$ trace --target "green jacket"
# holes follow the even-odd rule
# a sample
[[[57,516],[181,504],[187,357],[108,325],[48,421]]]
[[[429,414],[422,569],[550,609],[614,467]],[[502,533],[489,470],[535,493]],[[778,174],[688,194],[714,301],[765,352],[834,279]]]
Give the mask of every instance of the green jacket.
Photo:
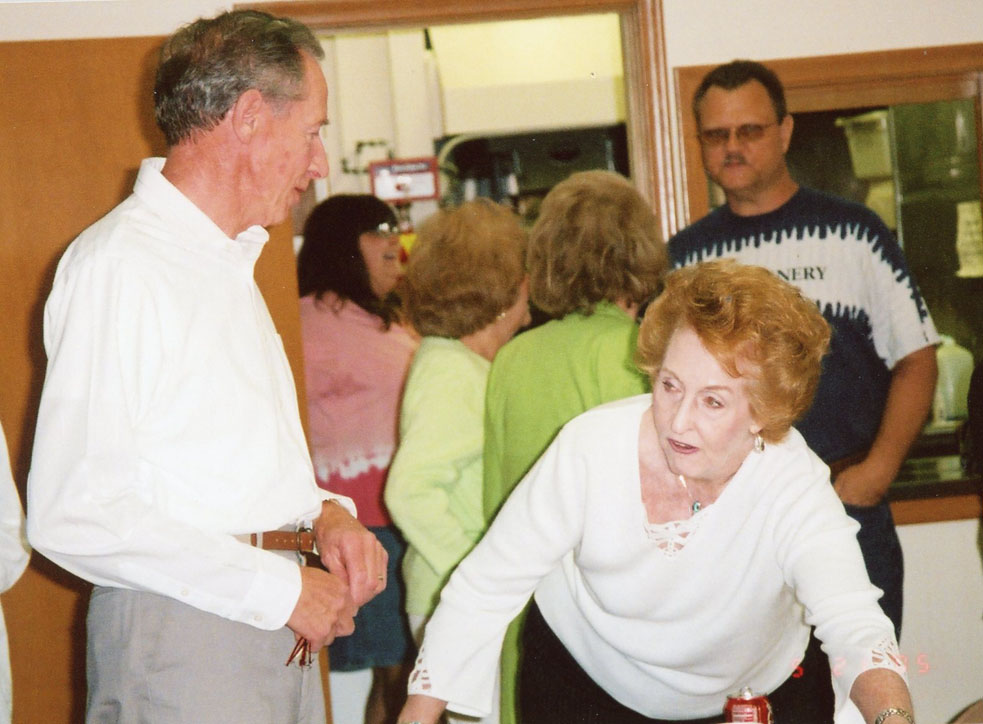
[[[633,363],[639,327],[620,307],[602,301],[590,316],[573,313],[519,335],[504,346],[495,357],[488,380],[485,411],[484,481],[483,494],[485,517],[490,521],[497,509],[566,422],[586,410],[609,401],[644,393],[651,390],[647,378]]]
[[[391,517],[409,544],[402,566],[406,587],[406,609],[409,614],[429,616],[436,605],[440,591],[452,571],[478,540],[485,527],[481,497],[484,401],[489,362],[456,339],[424,337],[412,361],[400,409],[400,441],[388,475],[384,496]]]
[[[521,334],[505,345],[496,356],[489,376],[485,408],[485,430],[483,503],[485,519],[489,522],[512,490],[547,447],[564,424],[586,410],[609,401],[644,393],[650,390],[649,379],[633,364],[639,325],[613,303],[601,302],[590,316],[575,312]],[[517,619],[509,629],[503,645],[501,724],[515,724],[515,680],[519,650],[518,643],[521,619]]]

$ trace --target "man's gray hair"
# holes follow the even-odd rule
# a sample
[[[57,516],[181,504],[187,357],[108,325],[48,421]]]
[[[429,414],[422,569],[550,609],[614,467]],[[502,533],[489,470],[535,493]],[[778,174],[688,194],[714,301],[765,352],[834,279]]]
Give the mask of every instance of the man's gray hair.
[[[302,51],[318,59],[324,55],[321,45],[307,26],[290,18],[278,18],[260,11],[240,10],[221,14],[214,18],[200,19],[183,27],[167,40],[161,49],[154,90],[155,118],[169,146],[177,145],[199,131],[215,128],[243,92],[254,88],[260,91],[266,100],[277,105],[299,99],[304,71]]]

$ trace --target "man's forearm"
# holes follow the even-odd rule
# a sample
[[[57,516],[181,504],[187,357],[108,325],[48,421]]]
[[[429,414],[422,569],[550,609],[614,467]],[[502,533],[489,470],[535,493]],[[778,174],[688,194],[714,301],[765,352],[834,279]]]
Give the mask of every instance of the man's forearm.
[[[919,436],[931,409],[937,376],[937,364],[934,346],[927,346],[904,357],[894,366],[886,404],[879,429],[868,456],[868,461],[877,463],[887,477],[893,480],[905,459],[911,446]]]

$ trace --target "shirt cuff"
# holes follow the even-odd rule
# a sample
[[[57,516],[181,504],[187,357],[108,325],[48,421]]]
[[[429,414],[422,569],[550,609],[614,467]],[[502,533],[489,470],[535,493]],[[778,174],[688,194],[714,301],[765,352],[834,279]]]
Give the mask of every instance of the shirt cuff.
[[[318,491],[321,502],[333,500],[344,507],[352,516],[357,518],[357,510],[354,501],[347,497],[319,488]],[[306,527],[311,527],[315,517],[320,514],[320,505],[317,512],[310,520],[303,521]]]
[[[300,567],[296,561],[286,555],[254,548],[256,572],[252,586],[242,601],[239,615],[234,617],[242,622],[263,630],[275,630],[284,626],[292,614],[301,593],[301,582]]]

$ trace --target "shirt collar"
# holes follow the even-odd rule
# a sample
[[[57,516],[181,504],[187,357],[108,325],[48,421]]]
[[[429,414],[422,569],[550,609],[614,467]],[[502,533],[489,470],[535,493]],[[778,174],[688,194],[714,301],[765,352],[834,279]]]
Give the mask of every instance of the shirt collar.
[[[154,212],[182,231],[174,235],[178,243],[197,253],[205,253],[237,261],[252,268],[269,238],[268,232],[262,226],[252,226],[231,239],[197,206],[163,176],[162,172],[166,159],[160,156],[142,160],[133,193]]]
[[[600,301],[595,304],[593,313],[599,315],[615,317],[621,316],[631,318],[629,314],[615,303],[605,299]]]

